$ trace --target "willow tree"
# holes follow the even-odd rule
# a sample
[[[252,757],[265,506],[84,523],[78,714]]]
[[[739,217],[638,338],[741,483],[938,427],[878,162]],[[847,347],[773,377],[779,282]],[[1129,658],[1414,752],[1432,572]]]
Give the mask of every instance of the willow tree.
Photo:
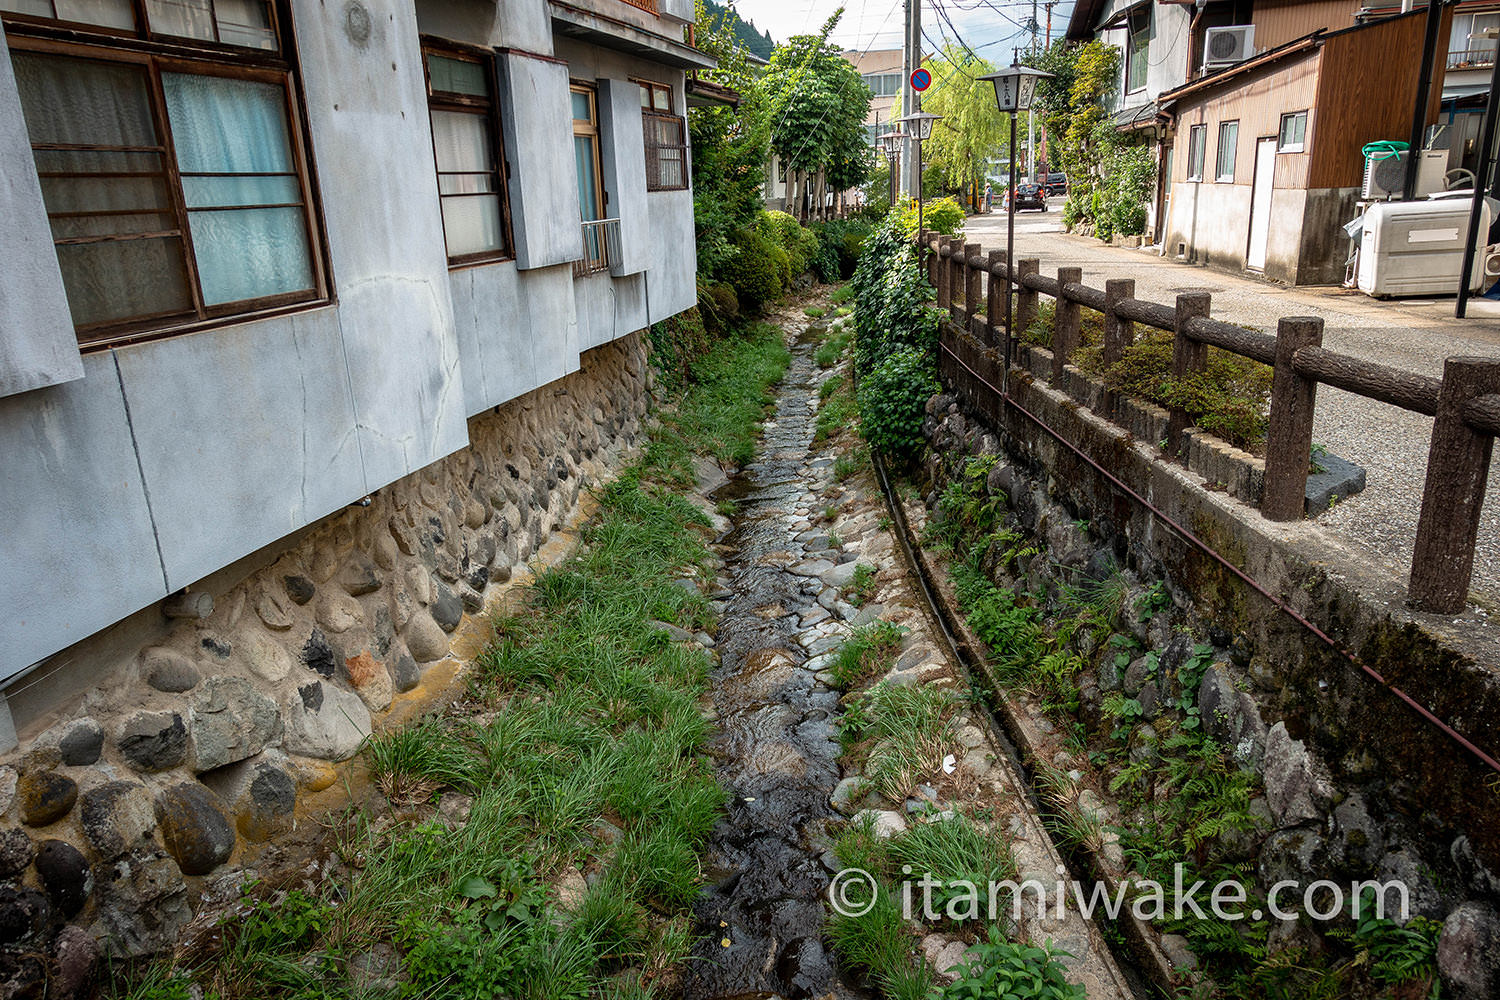
[[[974,191],[986,181],[986,162],[1001,149],[1006,140],[1009,120],[997,110],[994,85],[977,77],[995,71],[990,63],[959,47],[950,45],[923,65],[932,73],[933,83],[922,99],[922,111],[942,116],[942,120],[935,123],[931,138],[922,144],[924,167],[938,171],[946,188]]]
[[[871,160],[856,151],[866,144],[864,126],[872,95],[857,71],[828,40],[845,10],[840,7],[822,26],[818,34],[794,36],[774,51],[761,80],[771,123],[771,146],[789,170],[812,176],[824,171],[842,187],[853,187],[867,177]]]

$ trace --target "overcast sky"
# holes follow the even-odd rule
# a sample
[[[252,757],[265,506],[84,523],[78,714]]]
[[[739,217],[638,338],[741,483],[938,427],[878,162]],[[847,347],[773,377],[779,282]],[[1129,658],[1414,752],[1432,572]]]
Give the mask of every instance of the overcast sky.
[[[839,5],[847,8],[832,41],[853,50],[901,48],[904,13],[903,0],[782,0],[737,0],[735,6],[742,17],[763,31],[768,30],[776,42],[784,42],[790,35],[812,33]],[[1033,11],[1029,0],[922,0],[922,24],[929,52],[958,38],[994,64],[1009,64],[1012,47],[1026,44],[1030,37],[1023,29]],[[1055,4],[1052,14],[1053,38],[1063,33],[1074,2],[1063,0]],[[1046,27],[1046,7],[1038,2],[1035,15],[1044,36]]]

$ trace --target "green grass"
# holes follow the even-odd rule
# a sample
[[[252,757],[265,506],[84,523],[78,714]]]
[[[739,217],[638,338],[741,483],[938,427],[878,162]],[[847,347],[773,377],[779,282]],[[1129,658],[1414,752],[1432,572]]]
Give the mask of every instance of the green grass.
[[[888,671],[892,665],[895,653],[899,650],[903,632],[900,627],[891,622],[877,621],[854,629],[850,636],[841,646],[830,668],[836,686],[844,690],[856,688],[863,682]]]
[[[839,363],[845,356],[854,339],[854,332],[852,326],[846,326],[833,331],[820,343],[814,354],[814,361],[822,368],[829,368]]]
[[[819,388],[822,401],[814,422],[814,446],[820,445],[839,436],[845,431],[854,427],[858,420],[858,406],[855,394],[846,376],[834,375]]]
[[[690,474],[692,454],[751,455],[759,420],[788,359],[779,331],[764,325],[718,345],[696,370],[697,382],[652,437],[644,460],[598,493],[599,511],[584,529],[578,555],[535,579],[515,615],[495,621],[495,638],[477,659],[463,707],[369,739],[364,752],[372,779],[398,811],[351,810],[333,823],[329,846],[341,863],[310,893],[254,884],[211,943],[177,959],[112,971],[107,996],[146,1000],[182,1000],[197,994],[223,1000],[301,1000],[392,995],[354,987],[348,961],[382,943],[400,950],[410,982],[400,995],[439,998],[505,997],[514,1000],[635,999],[670,991],[691,944],[692,906],[704,883],[699,854],[726,801],[704,748],[710,729],[696,706],[707,687],[709,660],[702,648],[674,642],[646,622],[655,618],[693,629],[711,623],[707,601],[673,582],[709,569],[708,519],[671,488]],[[452,796],[469,796],[466,822],[455,822],[441,806]],[[590,878],[565,907],[557,886]]]
[[[692,458],[697,455],[709,455],[728,465],[742,466],[754,459],[759,421],[775,399],[774,386],[791,362],[781,329],[762,322],[751,326],[741,336],[715,343],[708,355],[694,363],[695,383],[675,412],[663,415],[663,428],[649,442],[642,470],[669,483],[684,486],[693,484]]]
[[[815,319],[823,317],[828,312],[824,307],[810,306],[804,309],[804,313],[807,317]]]
[[[835,305],[841,306],[853,300],[855,296],[855,290],[852,284],[844,284],[837,287],[829,296],[829,301]]]
[[[906,798],[916,785],[934,777],[956,736],[953,721],[960,705],[946,688],[927,686],[903,686],[881,683],[846,702],[846,710],[840,721],[840,738],[851,761],[862,762],[864,775],[878,792],[897,803]]]

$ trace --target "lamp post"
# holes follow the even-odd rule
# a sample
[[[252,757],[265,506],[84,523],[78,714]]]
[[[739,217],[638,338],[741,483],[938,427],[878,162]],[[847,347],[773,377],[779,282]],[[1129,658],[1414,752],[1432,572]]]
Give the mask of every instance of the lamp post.
[[[889,191],[890,206],[894,207],[896,199],[896,174],[897,164],[899,160],[901,145],[905,138],[905,133],[900,130],[895,130],[880,138],[888,161],[890,178]]]
[[[1010,166],[1007,198],[1007,222],[1005,320],[1006,338],[1004,348],[1003,390],[1008,394],[1008,383],[1012,354],[1012,291],[1014,268],[1014,234],[1017,142],[1016,113],[1031,110],[1038,80],[1052,77],[1050,73],[1014,63],[1006,69],[978,78],[991,81],[995,88],[998,111],[1010,115],[1009,141]]]
[[[942,116],[919,110],[896,121],[906,126],[916,143],[916,172],[918,186],[916,194],[918,209],[919,235],[924,227],[924,220],[921,184],[922,172],[922,143],[931,137],[933,126]],[[922,254],[925,256],[925,246]]]

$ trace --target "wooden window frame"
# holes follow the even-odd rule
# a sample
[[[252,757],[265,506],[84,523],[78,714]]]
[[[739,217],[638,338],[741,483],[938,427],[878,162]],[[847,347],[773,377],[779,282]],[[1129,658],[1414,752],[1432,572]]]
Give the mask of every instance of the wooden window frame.
[[[1123,80],[1125,93],[1130,94],[1137,93],[1147,88],[1149,80],[1150,59],[1149,44],[1152,39],[1153,19],[1152,10],[1149,5],[1133,9],[1128,13],[1125,26],[1126,36],[1125,57],[1123,61]],[[1143,56],[1143,78],[1132,87],[1131,74],[1132,61],[1135,53],[1137,35],[1144,35]],[[1138,30],[1133,26],[1137,16],[1142,17],[1144,22]]]
[[[603,185],[602,135],[600,127],[597,86],[583,81],[570,80],[570,109],[572,93],[582,93],[587,95],[590,103],[590,118],[586,120],[572,118],[572,133],[575,137],[585,135],[592,138],[595,167],[595,185],[601,219],[609,218],[607,194]],[[580,217],[580,222],[599,220],[584,220]]]
[[[1304,109],[1299,111],[1284,113],[1279,118],[1277,138],[1277,153],[1301,153],[1306,151],[1306,136],[1308,121],[1308,111]],[[1299,117],[1302,119],[1302,139],[1294,144],[1284,143],[1283,139],[1288,120],[1295,119]]]
[[[644,79],[631,80],[652,96],[648,106],[643,106],[642,110],[647,187],[647,192],[656,192],[689,190],[691,186],[688,133],[686,118],[675,113],[677,96],[671,85]],[[660,150],[676,150],[680,155],[681,183],[665,183],[662,178]],[[673,126],[677,131],[679,142],[667,143],[658,141],[654,123]],[[666,95],[667,111],[656,107],[656,97],[662,93]]]
[[[183,274],[190,301],[188,310],[168,310],[74,328],[80,351],[86,353],[187,334],[320,307],[333,303],[326,233],[306,122],[304,98],[293,56],[296,42],[282,29],[291,23],[279,0],[268,5],[278,47],[276,51],[151,33],[142,0],[133,0],[138,29],[135,33],[6,12],[1,17],[10,51],[136,66],[145,70],[152,116],[158,142],[152,149],[161,155],[168,200],[164,210],[174,216],[176,228],[162,233],[182,240]],[[205,303],[183,185],[165,102],[162,73],[177,73],[252,81],[279,86],[283,95],[288,142],[303,214],[312,288],[213,305]],[[68,237],[53,245],[79,241]]]
[[[1206,151],[1207,123],[1189,125],[1187,140],[1186,176],[1185,180],[1189,182],[1202,182],[1206,165]],[[1194,149],[1197,139],[1201,136],[1204,144],[1197,156],[1194,155]],[[1196,174],[1194,170],[1196,160]]]
[[[1219,122],[1217,137],[1218,141],[1216,153],[1215,174],[1214,179],[1215,183],[1234,183],[1236,177],[1239,121],[1235,120]],[[1234,143],[1230,146],[1229,171],[1226,177],[1224,170],[1224,146],[1225,130],[1232,126],[1234,130]]]
[[[266,5],[269,16],[269,29],[278,46],[275,50],[155,31],[151,27],[146,0],[130,0],[130,6],[137,24],[134,31],[86,22],[71,21],[55,16],[50,17],[10,11],[0,11],[0,19],[6,23],[7,29],[18,28],[25,32],[44,32],[71,39],[85,35],[108,39],[128,40],[166,47],[216,51],[240,56],[251,53],[278,57],[289,48],[287,35],[282,28],[291,24],[291,19],[283,9],[285,0],[269,0]],[[56,0],[48,0],[56,10]]]
[[[502,248],[448,256],[450,270],[515,260],[515,252],[508,184],[509,179],[500,107],[500,80],[497,61],[492,50],[422,35],[422,62],[429,109],[482,115],[487,119],[494,163],[492,170],[501,207]],[[487,100],[465,95],[434,92],[427,60],[429,53],[452,59],[478,63],[483,66],[491,94]],[[442,194],[439,180],[439,206],[441,215]],[[436,167],[436,145],[433,137],[434,162]]]

